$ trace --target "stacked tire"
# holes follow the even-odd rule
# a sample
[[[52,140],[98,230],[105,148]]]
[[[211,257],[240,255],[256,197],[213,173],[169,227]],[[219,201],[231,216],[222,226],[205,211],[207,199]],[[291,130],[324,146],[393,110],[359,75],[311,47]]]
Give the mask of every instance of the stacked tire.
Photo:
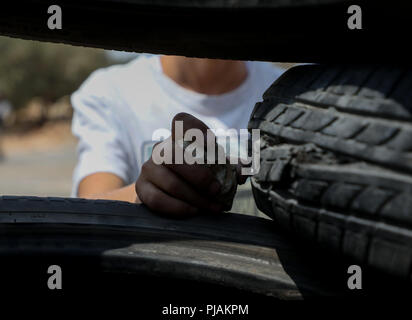
[[[360,262],[411,280],[412,255],[412,68],[360,65],[305,65],[291,68],[264,93],[263,102],[257,103],[250,119],[249,129],[261,129],[261,160],[259,173],[251,179],[257,207],[285,228],[328,247],[338,250]]]

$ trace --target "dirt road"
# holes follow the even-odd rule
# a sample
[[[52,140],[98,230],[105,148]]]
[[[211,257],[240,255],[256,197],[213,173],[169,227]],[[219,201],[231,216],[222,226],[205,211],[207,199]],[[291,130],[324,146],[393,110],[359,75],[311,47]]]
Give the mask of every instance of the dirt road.
[[[5,195],[25,195],[48,196],[69,196],[71,188],[71,178],[76,159],[75,150],[75,144],[62,146],[56,149],[11,155],[8,155],[0,164],[0,194]]]
[[[5,157],[0,163],[0,195],[24,195],[47,196],[69,196],[71,191],[71,181],[72,173],[76,160],[76,142],[70,133],[70,126],[67,122],[63,124],[54,124],[26,134],[3,136],[1,142],[5,153]]]

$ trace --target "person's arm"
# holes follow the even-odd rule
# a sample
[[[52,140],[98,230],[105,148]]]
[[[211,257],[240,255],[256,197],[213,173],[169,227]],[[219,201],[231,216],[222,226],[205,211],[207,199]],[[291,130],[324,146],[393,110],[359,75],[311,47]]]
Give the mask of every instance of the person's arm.
[[[114,200],[125,201],[135,203],[140,203],[140,201],[136,194],[135,187],[135,183],[126,186],[123,180],[114,174],[110,173],[103,172],[99,172],[90,175],[84,178],[80,183],[78,189],[77,196],[82,198],[93,199],[101,199]]]
[[[216,196],[220,191],[221,187],[210,168],[204,165],[196,164],[156,164],[151,156],[143,165],[137,181],[133,184],[126,186],[123,180],[114,174],[101,172],[92,174],[82,179],[79,185],[77,195],[84,198],[119,200],[145,204],[148,208],[160,214],[170,217],[180,218],[194,215],[201,212],[218,213],[224,210],[224,206],[216,200]],[[175,121],[183,121],[185,131],[191,128],[200,128],[204,133],[208,129],[204,123],[189,114],[179,113],[172,121],[173,129]],[[166,143],[168,139],[173,139],[174,131],[172,130],[172,136],[160,143],[172,148],[171,154],[175,153],[175,144]]]
[[[155,164],[151,156],[143,165],[137,181],[130,185],[125,186],[125,182],[116,174],[107,172],[99,172],[88,175],[80,181],[77,191],[77,196],[92,199],[105,199],[126,201],[136,203],[143,203],[154,212],[171,217],[185,217],[202,212],[212,212],[217,213],[222,211],[223,206],[216,202],[215,196],[220,191],[220,186],[209,167],[202,165],[191,165],[185,164],[177,165]],[[206,130],[207,128],[201,121],[187,114],[177,114],[172,122],[172,129],[175,120],[184,121],[185,130],[192,128],[199,128]],[[169,144],[173,149],[174,154],[174,144]],[[164,140],[161,144],[168,142]]]
[[[109,70],[98,70],[91,75],[71,97],[71,101],[74,111],[72,123],[72,133],[79,139],[77,148],[78,160],[73,175],[72,196],[93,199],[104,199],[136,202],[136,194],[133,187],[126,188],[126,182],[131,169],[128,156],[129,149],[116,102],[117,93],[113,91],[113,86],[111,82],[112,74]]]

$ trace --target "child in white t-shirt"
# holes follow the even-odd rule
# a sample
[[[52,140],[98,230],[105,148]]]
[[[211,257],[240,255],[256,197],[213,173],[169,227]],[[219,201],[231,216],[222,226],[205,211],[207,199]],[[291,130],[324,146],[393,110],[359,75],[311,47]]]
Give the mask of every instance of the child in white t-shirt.
[[[150,156],[153,146],[161,136],[165,139],[169,135],[173,118],[178,114],[177,119],[183,121],[192,127],[201,127],[205,125],[213,130],[220,129],[245,129],[255,103],[261,100],[262,94],[284,71],[269,63],[200,59],[171,56],[142,56],[124,65],[114,66],[94,72],[71,98],[74,111],[72,131],[79,138],[78,151],[78,160],[73,179],[73,196],[142,202],[155,211],[166,214],[178,216],[205,211],[219,212],[224,208],[213,199],[220,187],[207,167],[199,165],[164,166],[154,164]]]

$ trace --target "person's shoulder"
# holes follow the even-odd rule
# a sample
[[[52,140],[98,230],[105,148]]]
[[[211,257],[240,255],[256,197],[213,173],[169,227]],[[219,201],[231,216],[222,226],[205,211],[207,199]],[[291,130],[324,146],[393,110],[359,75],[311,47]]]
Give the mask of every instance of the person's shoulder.
[[[255,61],[253,62],[249,62],[249,67],[251,71],[252,76],[251,87],[258,97],[259,101],[260,100],[265,91],[287,70],[271,62],[263,62]]]
[[[98,69],[91,73],[89,77],[85,80],[80,89],[95,92],[104,92],[108,93],[120,86],[135,81],[137,76],[143,76],[150,72],[150,68],[153,62],[154,57],[140,56],[126,63],[113,65],[103,68]]]
[[[252,62],[254,69],[255,67],[256,74],[260,77],[266,78],[272,80],[276,79],[282,75],[282,74],[287,70],[271,62],[266,62],[254,61],[256,62]]]

